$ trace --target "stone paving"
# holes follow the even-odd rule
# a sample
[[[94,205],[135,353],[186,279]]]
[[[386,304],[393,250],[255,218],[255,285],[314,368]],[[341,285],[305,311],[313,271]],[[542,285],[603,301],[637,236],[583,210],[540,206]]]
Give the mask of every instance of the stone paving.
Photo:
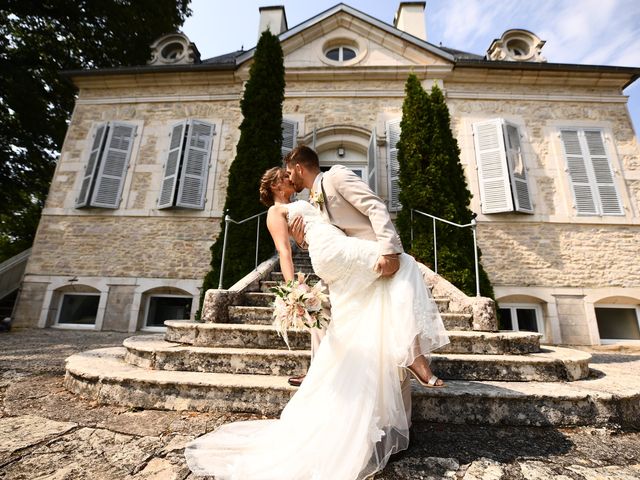
[[[183,450],[186,442],[227,422],[258,417],[254,415],[141,410],[101,405],[72,395],[63,388],[64,359],[72,354],[89,349],[120,345],[130,334],[45,329],[20,329],[0,334],[0,479],[98,480],[127,479],[195,479],[184,463]],[[600,479],[640,479],[640,432],[622,430],[613,425],[609,428],[582,428],[560,429],[524,427],[496,427],[421,423],[413,425],[411,449],[393,458],[385,470],[376,476],[376,480],[453,479],[527,479],[593,480]],[[594,355],[593,362],[616,369],[640,372],[640,348],[602,349],[586,349]]]

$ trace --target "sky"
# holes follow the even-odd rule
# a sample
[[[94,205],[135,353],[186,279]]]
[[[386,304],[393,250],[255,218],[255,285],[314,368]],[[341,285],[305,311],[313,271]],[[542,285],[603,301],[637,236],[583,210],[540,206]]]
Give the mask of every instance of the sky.
[[[484,55],[493,40],[501,37],[506,30],[517,28],[530,30],[546,42],[541,52],[549,62],[640,67],[640,0],[426,0],[426,18],[427,40],[432,43],[477,54]],[[231,0],[191,0],[193,14],[184,24],[183,31],[197,47],[203,59],[242,49],[248,50],[255,46],[258,38],[259,10],[261,6],[284,5],[289,29],[340,3],[336,0]],[[400,0],[346,0],[346,4],[391,25]],[[640,128],[640,78],[623,92],[629,97],[628,105],[636,135]]]

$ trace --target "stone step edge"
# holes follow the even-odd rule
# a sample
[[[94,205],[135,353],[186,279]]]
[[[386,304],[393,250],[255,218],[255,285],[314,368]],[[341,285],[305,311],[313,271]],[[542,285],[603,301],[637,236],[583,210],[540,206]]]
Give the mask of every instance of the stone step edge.
[[[562,364],[568,368],[572,367],[581,369],[584,373],[588,373],[588,365],[591,355],[585,352],[561,347],[553,347],[547,346],[539,352],[515,355],[511,354],[445,354],[431,353],[430,357],[435,361],[462,362],[471,362],[479,368],[484,364],[491,363],[498,363],[506,365]],[[190,346],[164,340],[162,334],[153,334],[151,335],[140,335],[127,338],[123,343],[124,347],[132,352],[139,352],[146,354],[180,352],[184,351],[212,355],[261,355],[273,357],[287,357],[310,358],[310,351],[306,350],[263,349],[251,348],[213,347]],[[578,372],[573,372],[573,379],[582,378],[583,375]]]
[[[79,353],[67,358],[64,385],[69,391],[100,402],[130,407],[177,410],[250,412],[277,417],[295,389],[287,384],[287,378],[258,375],[243,375],[147,370],[124,363],[125,347],[111,347]],[[413,383],[413,420],[453,423],[550,426],[608,426],[613,424],[640,428],[640,417],[637,413],[640,400],[640,391],[612,393],[555,383],[535,382],[535,393],[526,391],[527,383],[512,382],[449,381],[446,388],[428,389]],[[166,387],[172,388],[171,396],[166,394]]]
[[[167,327],[173,329],[196,330],[200,329],[205,330],[245,331],[254,332],[275,332],[276,330],[274,326],[267,324],[228,323],[199,322],[184,320],[169,320],[164,322]],[[542,338],[542,334],[533,332],[499,331],[495,332],[467,330],[447,330],[448,337],[465,337],[509,340],[511,338],[515,340],[519,339]],[[290,329],[289,332],[306,333],[305,331],[294,330]]]
[[[164,334],[134,335],[123,341],[125,348],[134,349],[145,352],[172,351],[188,351],[225,354],[232,353],[242,354],[251,353],[262,353],[266,355],[285,354],[296,356],[310,356],[310,350],[266,349],[222,347],[207,347],[186,345],[164,340]],[[520,362],[527,360],[534,362],[564,361],[587,362],[591,359],[591,355],[583,351],[554,346],[544,346],[540,352],[516,355],[512,354],[448,354],[430,353],[429,356],[436,359],[462,360],[478,362],[490,362],[514,360]]]

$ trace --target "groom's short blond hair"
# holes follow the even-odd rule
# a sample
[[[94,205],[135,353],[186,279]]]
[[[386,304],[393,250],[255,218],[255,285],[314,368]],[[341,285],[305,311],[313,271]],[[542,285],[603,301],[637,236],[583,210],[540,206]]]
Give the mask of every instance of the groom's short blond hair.
[[[309,147],[304,145],[296,147],[284,157],[284,163],[289,166],[299,164],[310,170],[319,170],[319,159],[317,153]]]

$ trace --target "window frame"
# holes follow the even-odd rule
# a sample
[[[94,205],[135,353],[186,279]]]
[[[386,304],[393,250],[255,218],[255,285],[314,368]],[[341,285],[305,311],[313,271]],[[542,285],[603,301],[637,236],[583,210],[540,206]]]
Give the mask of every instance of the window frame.
[[[101,293],[87,292],[61,292],[56,315],[55,322],[51,327],[63,329],[72,329],[95,330],[98,322],[98,315],[100,308]],[[66,295],[75,296],[91,296],[98,297],[98,306],[96,312],[96,317],[93,324],[81,324],[64,322],[60,322],[60,316],[61,316],[64,299]]]
[[[218,135],[217,123],[192,117],[169,125],[169,143],[165,152],[160,186],[155,206],[157,210],[205,210],[207,201],[207,194],[210,174],[213,169],[213,151],[216,135]],[[202,125],[210,127],[211,131],[208,139],[209,145],[205,148],[194,146],[191,141],[195,136],[195,130]],[[192,190],[185,186],[188,181],[194,180],[201,182],[199,198],[191,203],[184,198]],[[203,154],[203,165],[200,176],[188,172],[188,167],[195,162],[194,157],[189,155],[194,152]],[[171,155],[173,151],[177,152],[175,170],[172,174],[167,175]],[[164,204],[165,184],[173,176],[170,198]],[[180,140],[174,148],[173,137],[179,127],[181,128]]]
[[[623,200],[623,185],[621,189],[620,182],[616,179],[617,167],[614,163],[614,158],[610,144],[610,132],[605,128],[601,126],[575,125],[563,125],[555,126],[558,140],[563,169],[565,173],[565,181],[568,185],[569,197],[574,215],[578,217],[626,217],[625,204]],[[612,186],[620,209],[620,213],[604,213],[602,198],[598,187],[603,184],[598,184],[592,159],[585,136],[585,131],[596,131],[600,134],[612,181],[610,185]],[[571,175],[571,169],[565,143],[562,137],[562,131],[576,131],[584,164],[589,187],[594,207],[594,212],[580,212],[574,184],[581,182],[574,182]]]
[[[74,203],[74,209],[96,208],[112,210],[118,210],[122,204],[124,190],[138,138],[140,127],[139,123],[113,120],[112,121],[100,122],[94,125],[90,136],[88,153],[85,153],[84,169],[80,178],[80,183]],[[117,127],[131,129],[127,150],[116,148],[111,144]],[[103,183],[108,183],[109,179],[118,181],[116,193],[112,203],[102,202],[98,197],[100,192],[104,195]],[[117,164],[114,160],[114,155],[117,156],[118,152],[125,155],[121,175],[114,175],[107,166],[108,162],[110,167]],[[81,197],[83,192],[83,185],[88,179],[88,184],[83,198]],[[96,155],[93,166],[91,164],[91,157],[95,151]],[[98,135],[100,136],[99,145],[95,146]],[[109,190],[107,185],[104,189]],[[90,168],[91,172],[87,173]]]
[[[512,328],[507,331],[525,332],[529,331],[520,330],[517,320],[517,309],[529,309],[535,311],[537,329],[538,327],[538,332],[528,332],[531,333],[538,333],[542,335],[541,339],[542,343],[546,341],[545,326],[545,321],[543,315],[542,309],[540,304],[532,303],[506,303],[498,302],[498,309],[511,309],[511,324]],[[515,320],[515,326],[514,323],[514,318]]]
[[[636,321],[638,322],[638,326],[640,329],[640,305],[620,304],[594,304],[594,317],[596,320],[596,328],[598,332],[598,336],[600,343],[604,345],[621,344],[629,344],[636,345],[640,344],[640,339],[604,339],[600,336],[600,332],[597,323],[597,315],[596,308],[610,308],[625,309],[634,310],[636,315]]]
[[[142,321],[142,325],[140,331],[152,332],[156,332],[161,333],[166,332],[167,326],[151,326],[147,325],[148,316],[150,311],[150,304],[152,298],[184,298],[192,300],[191,312],[189,312],[190,319],[193,309],[194,301],[194,297],[190,295],[168,294],[148,294],[146,299],[145,306],[144,315]]]

